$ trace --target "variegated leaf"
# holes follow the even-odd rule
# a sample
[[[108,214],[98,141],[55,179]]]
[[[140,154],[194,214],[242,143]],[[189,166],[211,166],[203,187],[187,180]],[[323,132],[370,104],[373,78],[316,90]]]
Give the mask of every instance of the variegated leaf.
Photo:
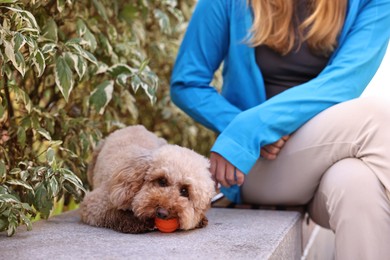
[[[10,179],[12,180],[9,180],[5,183],[12,185],[21,186],[29,190],[33,190],[33,188],[27,183],[23,181],[15,179]]]
[[[64,57],[61,56],[56,58],[55,69],[55,81],[57,86],[60,90],[64,97],[67,102],[69,98],[69,96],[73,88],[74,84],[73,74],[69,66]]]
[[[14,44],[14,51],[18,51],[25,45],[26,41],[26,39],[21,33],[17,32],[17,34],[16,32],[13,38]]]
[[[23,55],[18,51],[16,53],[14,50],[14,45],[12,42],[6,41],[4,39],[3,44],[5,47],[5,55],[7,59],[7,61],[11,61],[11,62],[15,69],[19,71],[22,76],[24,76],[25,72],[26,69]]]
[[[22,17],[22,19],[29,23],[32,27],[34,29],[40,30],[39,29],[39,27],[34,16],[31,12],[24,10],[16,8],[10,7],[5,7],[8,9],[15,12],[19,13]]]
[[[52,139],[51,136],[49,132],[42,128],[38,128],[40,129],[37,129],[37,132],[49,141],[53,140]]]
[[[166,13],[159,9],[155,9],[154,11],[154,15],[158,22],[160,28],[163,33],[167,34],[171,34],[171,28],[169,18]]]
[[[72,66],[78,75],[80,80],[83,76],[84,76],[87,70],[87,65],[84,59],[82,59],[79,55],[69,52],[65,52],[64,55],[65,59],[67,60],[68,64],[72,64]]]
[[[77,25],[77,32],[79,36],[80,37],[84,40],[83,43],[85,45],[89,48],[92,52],[96,50],[97,44],[96,38],[95,37],[91,32],[87,26],[82,19],[78,19],[77,22],[76,27]]]
[[[65,0],[57,0],[57,9],[60,13],[63,12],[63,11],[65,7]]]
[[[58,28],[56,23],[53,19],[49,18],[46,22],[44,27],[42,29],[42,34],[43,38],[52,42],[57,43],[58,41]]]
[[[53,55],[55,53],[56,45],[57,44],[52,43],[48,43],[44,45],[43,46],[41,50],[43,52],[41,53]]]
[[[91,93],[91,95],[89,99],[91,106],[95,107],[96,111],[100,114],[103,114],[106,106],[111,101],[112,97],[114,83],[111,79],[110,81],[105,81],[97,86],[95,90]]]
[[[126,64],[116,64],[112,66],[107,70],[113,77],[116,77],[120,75],[121,74],[126,74],[130,76],[135,74],[137,71],[137,69],[135,69]]]
[[[18,1],[19,0],[0,0],[1,5],[2,4],[5,4],[14,3]]]
[[[44,72],[46,65],[44,56],[40,50],[37,50],[35,55],[33,59],[33,62],[36,68],[38,73],[38,77],[41,77]]]
[[[67,42],[66,45],[67,46],[75,51],[75,52],[91,62],[96,65],[98,65],[98,62],[95,56],[91,53],[82,48],[79,44],[72,42]]]
[[[46,159],[49,165],[51,166],[55,161],[55,151],[50,147],[49,147],[46,152]]]
[[[25,106],[25,108],[29,114],[31,113],[33,104],[29,96],[23,89],[18,87],[19,86],[11,86],[11,88],[15,95],[18,100],[22,100],[22,101]]]
[[[108,17],[106,12],[106,8],[104,6],[101,2],[100,0],[93,0],[93,5],[94,3],[95,8],[101,17],[107,22],[108,22]]]

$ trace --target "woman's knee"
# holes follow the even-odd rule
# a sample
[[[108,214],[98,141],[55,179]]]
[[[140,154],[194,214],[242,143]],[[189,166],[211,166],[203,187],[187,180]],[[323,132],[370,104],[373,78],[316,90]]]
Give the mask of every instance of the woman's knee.
[[[321,192],[326,198],[326,202],[331,222],[334,217],[340,218],[341,217],[346,219],[363,217],[369,215],[375,218],[375,215],[386,215],[390,218],[390,204],[385,192],[385,189],[376,176],[364,162],[359,159],[349,158],[340,161],[333,165],[324,175],[321,181],[318,192]]]

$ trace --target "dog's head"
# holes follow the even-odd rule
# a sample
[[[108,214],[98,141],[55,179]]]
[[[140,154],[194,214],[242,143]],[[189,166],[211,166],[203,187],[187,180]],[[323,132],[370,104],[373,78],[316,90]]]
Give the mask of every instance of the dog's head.
[[[209,169],[209,160],[189,149],[174,145],[165,145],[140,158],[131,165],[115,178],[116,182],[111,189],[111,200],[118,208],[126,210],[132,210],[135,215],[141,219],[148,219],[157,217],[164,218],[178,218],[180,223],[180,229],[186,230],[204,226],[207,222],[205,214],[210,207],[212,197],[215,195],[215,184],[211,177]]]

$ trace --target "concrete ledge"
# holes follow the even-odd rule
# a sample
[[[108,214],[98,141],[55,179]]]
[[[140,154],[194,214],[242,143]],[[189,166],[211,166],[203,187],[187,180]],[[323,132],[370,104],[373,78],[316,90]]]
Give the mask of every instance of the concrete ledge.
[[[81,224],[77,211],[69,212],[52,218],[46,221],[40,221],[34,224],[33,231],[28,232],[22,228],[11,238],[6,237],[4,233],[0,233],[1,258],[6,259],[132,259],[248,259],[300,259],[302,254],[302,228],[301,213],[292,211],[279,211],[212,208],[208,213],[209,223],[208,227],[191,231],[166,234],[158,232],[137,235],[125,234],[102,228],[97,228]]]

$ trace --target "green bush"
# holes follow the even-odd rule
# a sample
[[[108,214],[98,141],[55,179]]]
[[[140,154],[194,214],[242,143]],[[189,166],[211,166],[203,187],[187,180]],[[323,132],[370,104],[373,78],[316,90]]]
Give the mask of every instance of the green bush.
[[[0,231],[6,231],[10,237],[19,225],[25,225],[31,230],[31,220],[37,215],[43,218],[49,218],[57,201],[65,201],[65,206],[73,200],[80,201],[88,187],[86,180],[86,167],[92,151],[99,139],[116,129],[133,124],[142,124],[170,142],[189,147],[206,155],[215,135],[196,124],[172,105],[169,96],[169,78],[179,43],[195,0],[7,0],[0,0],[0,175]]]

